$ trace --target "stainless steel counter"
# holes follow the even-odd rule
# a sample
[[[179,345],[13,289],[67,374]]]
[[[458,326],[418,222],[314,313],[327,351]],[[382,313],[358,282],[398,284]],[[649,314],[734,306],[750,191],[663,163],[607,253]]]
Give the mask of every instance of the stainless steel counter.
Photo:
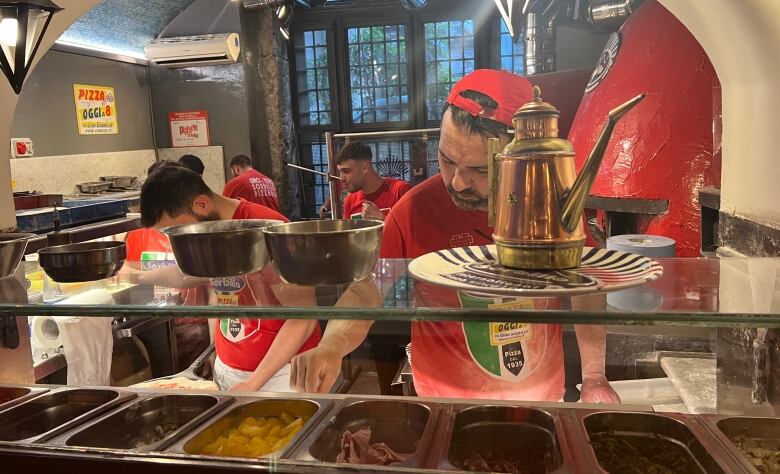
[[[513,451],[516,456],[550,473],[586,473],[603,472],[591,445],[592,437],[604,432],[628,436],[639,436],[646,444],[662,440],[680,447],[701,472],[748,473],[750,468],[738,459],[740,455],[718,429],[717,420],[709,422],[700,416],[662,415],[617,405],[591,406],[561,403],[536,403],[374,396],[355,398],[333,395],[311,396],[292,394],[231,393],[178,390],[129,389],[130,394],[119,404],[95,409],[99,414],[85,417],[65,428],[52,427],[58,436],[47,435],[35,442],[0,441],[0,463],[23,463],[38,467],[59,467],[112,469],[112,464],[152,472],[187,472],[230,471],[309,473],[364,472],[368,473],[409,472],[443,473],[457,471],[467,455],[494,450]],[[205,445],[235,428],[237,422],[247,416],[274,416],[282,409],[303,410],[311,416],[287,447],[259,458],[233,457],[200,453]],[[341,432],[365,425],[375,427],[371,442],[385,442],[401,452],[414,452],[409,461],[391,466],[345,465],[334,462],[341,440]],[[54,387],[52,391],[0,412],[12,439],[16,414],[30,414],[30,406],[41,405],[62,390]],[[172,419],[181,422],[150,444],[135,448],[127,444],[136,437],[133,431],[142,427],[147,430]],[[530,458],[529,453],[542,454],[544,464]],[[189,414],[178,416],[177,410],[185,408]],[[306,403],[315,408],[306,412]],[[103,393],[106,389],[87,389]],[[221,403],[203,403],[215,399]]]

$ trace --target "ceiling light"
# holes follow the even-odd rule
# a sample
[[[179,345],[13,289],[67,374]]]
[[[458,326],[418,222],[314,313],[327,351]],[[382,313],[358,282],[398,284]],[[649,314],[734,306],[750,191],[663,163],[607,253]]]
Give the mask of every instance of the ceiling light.
[[[10,0],[0,0],[0,67],[11,85],[14,91],[19,94],[30,67],[53,15],[62,9],[49,0],[30,0],[26,1]]]
[[[14,47],[16,46],[18,34],[18,20],[14,18],[5,18],[0,21],[0,44],[5,46]]]

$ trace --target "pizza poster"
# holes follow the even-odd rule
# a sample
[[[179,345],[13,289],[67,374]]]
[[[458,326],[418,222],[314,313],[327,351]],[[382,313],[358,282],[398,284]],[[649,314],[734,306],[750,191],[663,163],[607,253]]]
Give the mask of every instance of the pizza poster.
[[[210,142],[207,111],[201,110],[202,111],[174,112],[169,113],[169,119],[172,147],[188,147],[209,146]]]
[[[119,133],[117,116],[116,95],[113,87],[78,84],[74,84],[73,88],[76,112],[76,117],[79,135],[107,135]]]

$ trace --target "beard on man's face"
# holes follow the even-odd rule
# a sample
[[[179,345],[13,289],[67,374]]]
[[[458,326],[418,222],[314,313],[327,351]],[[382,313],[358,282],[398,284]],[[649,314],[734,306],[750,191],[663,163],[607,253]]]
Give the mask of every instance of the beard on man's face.
[[[447,190],[456,206],[464,210],[470,211],[477,210],[483,210],[487,208],[488,204],[488,199],[479,195],[471,189],[461,192],[455,191],[451,184],[447,184]]]
[[[198,219],[198,222],[211,222],[221,220],[221,219],[217,212],[213,211],[212,212],[204,216],[196,214],[192,214]]]

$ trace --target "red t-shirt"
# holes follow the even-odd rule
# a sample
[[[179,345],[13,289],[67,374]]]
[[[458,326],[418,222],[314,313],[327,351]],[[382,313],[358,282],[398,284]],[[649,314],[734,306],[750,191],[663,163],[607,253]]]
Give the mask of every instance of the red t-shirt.
[[[154,228],[140,228],[128,233],[125,240],[128,261],[142,261],[141,269],[147,271],[155,270],[162,267],[175,265],[170,242],[167,236]],[[190,306],[205,306],[208,302],[208,294],[203,288],[185,288],[178,290],[183,304]],[[154,287],[155,303],[164,301],[172,296],[176,290],[162,287]],[[207,324],[207,320],[202,318],[175,318],[175,325],[201,324]],[[148,260],[144,259],[144,253],[157,253]]]
[[[155,252],[168,253],[172,252],[171,246],[168,237],[161,232],[153,228],[140,228],[132,231],[128,233],[125,240],[127,256],[127,260],[132,261],[141,261],[143,252]]]
[[[349,220],[352,216],[361,214],[363,203],[369,201],[374,203],[383,213],[386,217],[391,208],[396,204],[405,193],[412,189],[411,185],[404,181],[386,177],[383,183],[378,190],[370,194],[365,194],[362,190],[348,194],[344,200],[344,218]]]
[[[263,319],[264,320],[227,317],[220,319],[219,330],[216,336],[216,351],[220,360],[229,366],[243,371],[254,371],[267,353],[285,320]],[[248,275],[213,279],[211,285],[217,296],[219,306],[282,306],[270,287],[282,282],[270,265],[266,265],[260,272]],[[234,214],[232,219],[276,219],[288,222],[286,217],[264,206],[246,201],[242,199]],[[320,330],[318,326],[298,352],[303,352],[317,346],[320,339]]]
[[[226,185],[223,191],[223,196],[236,199],[244,199],[267,207],[278,212],[279,210],[276,188],[273,181],[255,169],[251,169],[230,180]]]
[[[420,396],[555,401],[562,399],[564,389],[564,375],[561,325],[500,323],[413,322],[412,327],[412,367],[416,391]],[[441,175],[436,175],[417,186],[392,209],[385,222],[381,253],[382,258],[413,258],[441,249],[473,245],[491,244],[493,230],[487,224],[487,212],[465,211],[455,205],[445,187]],[[549,299],[517,299],[471,294],[415,281],[415,305],[419,307],[468,307],[472,308],[505,307],[543,308],[556,307],[557,301]]]

